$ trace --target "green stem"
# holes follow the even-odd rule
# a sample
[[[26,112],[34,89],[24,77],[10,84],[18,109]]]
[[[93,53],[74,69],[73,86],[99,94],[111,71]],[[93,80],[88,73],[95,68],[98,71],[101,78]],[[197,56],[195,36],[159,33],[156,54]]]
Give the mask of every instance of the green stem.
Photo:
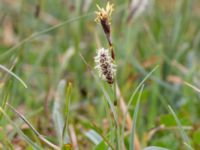
[[[116,100],[117,102],[115,103],[117,103],[116,107],[117,119],[115,123],[116,125],[116,150],[120,150],[121,147],[120,142],[120,126],[118,120],[119,112],[118,114],[119,110],[118,112],[119,108],[118,110],[119,106],[119,102],[117,101],[116,90],[116,85],[117,83],[116,80],[112,86],[113,94],[114,104]]]

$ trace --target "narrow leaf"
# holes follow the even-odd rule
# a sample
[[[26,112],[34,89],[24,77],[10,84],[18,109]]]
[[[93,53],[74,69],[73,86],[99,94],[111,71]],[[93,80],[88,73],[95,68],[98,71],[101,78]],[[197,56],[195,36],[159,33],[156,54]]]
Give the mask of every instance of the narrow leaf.
[[[95,131],[94,130],[90,130],[86,132],[85,133],[86,137],[87,137],[96,145],[97,145],[102,141],[102,137]]]
[[[181,134],[181,136],[185,144],[186,143],[188,145],[190,145],[189,137],[188,137],[183,128],[180,121],[175,113],[172,108],[168,105],[168,107],[174,118],[178,126],[179,130]]]
[[[4,70],[5,71],[14,77],[26,88],[27,88],[27,86],[25,82],[18,76],[10,70],[5,67],[1,65],[0,64],[0,69]]]
[[[42,149],[41,148],[27,137],[21,130],[18,126],[17,128],[17,126],[11,119],[7,114],[2,108],[3,107],[0,107],[0,111],[4,116],[12,125],[14,128],[19,134],[23,139],[24,137],[25,142],[26,142],[32,146],[34,148],[38,150]]]
[[[134,150],[134,139],[135,131],[137,120],[138,113],[139,111],[139,107],[141,96],[143,91],[144,85],[142,85],[139,95],[137,101],[135,109],[133,116],[132,128],[130,137],[129,142],[129,148],[130,150]]]
[[[157,65],[156,67],[152,69],[153,70],[149,72],[145,77],[139,84],[135,90],[134,91],[129,100],[128,104],[127,105],[127,109],[124,116],[122,124],[122,136],[121,140],[123,141],[124,137],[124,131],[125,127],[126,119],[128,112],[130,106],[136,94],[141,87],[144,83],[153,73],[154,72],[155,72],[158,67]]]
[[[71,95],[72,85],[70,82],[67,87],[66,97],[65,102],[65,113],[64,111],[65,115],[65,121],[62,133],[62,144],[64,141],[66,129],[68,126],[69,111],[70,102],[71,100]]]
[[[150,146],[143,149],[144,150],[169,150],[169,149],[161,147],[155,146]]]

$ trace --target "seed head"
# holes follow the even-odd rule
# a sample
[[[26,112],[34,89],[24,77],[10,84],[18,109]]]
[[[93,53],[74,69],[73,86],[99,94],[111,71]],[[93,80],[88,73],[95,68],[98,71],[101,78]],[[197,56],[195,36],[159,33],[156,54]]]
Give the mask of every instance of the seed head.
[[[112,13],[114,9],[113,8],[113,4],[111,4],[108,2],[106,6],[106,9],[98,7],[100,6],[98,5],[97,4],[98,11],[95,12],[97,16],[95,20],[95,21],[99,23],[100,22],[104,31],[104,32],[106,35],[109,42],[110,42],[110,31],[111,33],[110,28],[110,22]]]
[[[102,8],[98,5],[97,4],[98,11],[94,12],[98,15],[97,16],[95,20],[97,22],[101,22],[101,20],[106,20],[110,21],[111,16],[114,9],[113,8],[114,5],[109,3],[109,1],[106,6],[106,9]]]
[[[114,82],[114,79],[116,71],[116,66],[113,62],[113,60],[111,56],[110,51],[107,49],[101,48],[97,50],[97,56],[94,58],[96,63],[96,67],[94,67],[98,70],[100,78],[102,78],[102,79],[107,81],[110,85],[111,84]]]

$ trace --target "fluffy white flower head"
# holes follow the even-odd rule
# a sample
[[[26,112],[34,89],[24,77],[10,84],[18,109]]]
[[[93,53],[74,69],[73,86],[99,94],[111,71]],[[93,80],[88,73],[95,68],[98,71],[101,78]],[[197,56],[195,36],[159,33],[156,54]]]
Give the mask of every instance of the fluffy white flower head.
[[[96,65],[95,69],[97,69],[99,73],[100,78],[102,78],[102,79],[107,81],[110,85],[111,84],[114,82],[114,78],[116,73],[116,66],[113,62],[113,60],[110,53],[109,49],[101,48],[97,50],[97,56],[93,59],[95,59]]]

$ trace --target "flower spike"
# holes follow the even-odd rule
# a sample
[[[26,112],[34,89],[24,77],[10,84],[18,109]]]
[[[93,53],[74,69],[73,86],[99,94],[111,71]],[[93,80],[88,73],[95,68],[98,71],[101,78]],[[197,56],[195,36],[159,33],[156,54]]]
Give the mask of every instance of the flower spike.
[[[107,49],[101,48],[97,50],[97,56],[93,59],[95,59],[96,65],[95,69],[97,69],[99,73],[100,78],[101,78],[106,81],[110,84],[113,84],[115,75],[116,73],[116,66],[113,62],[113,59],[111,58],[110,51]]]

